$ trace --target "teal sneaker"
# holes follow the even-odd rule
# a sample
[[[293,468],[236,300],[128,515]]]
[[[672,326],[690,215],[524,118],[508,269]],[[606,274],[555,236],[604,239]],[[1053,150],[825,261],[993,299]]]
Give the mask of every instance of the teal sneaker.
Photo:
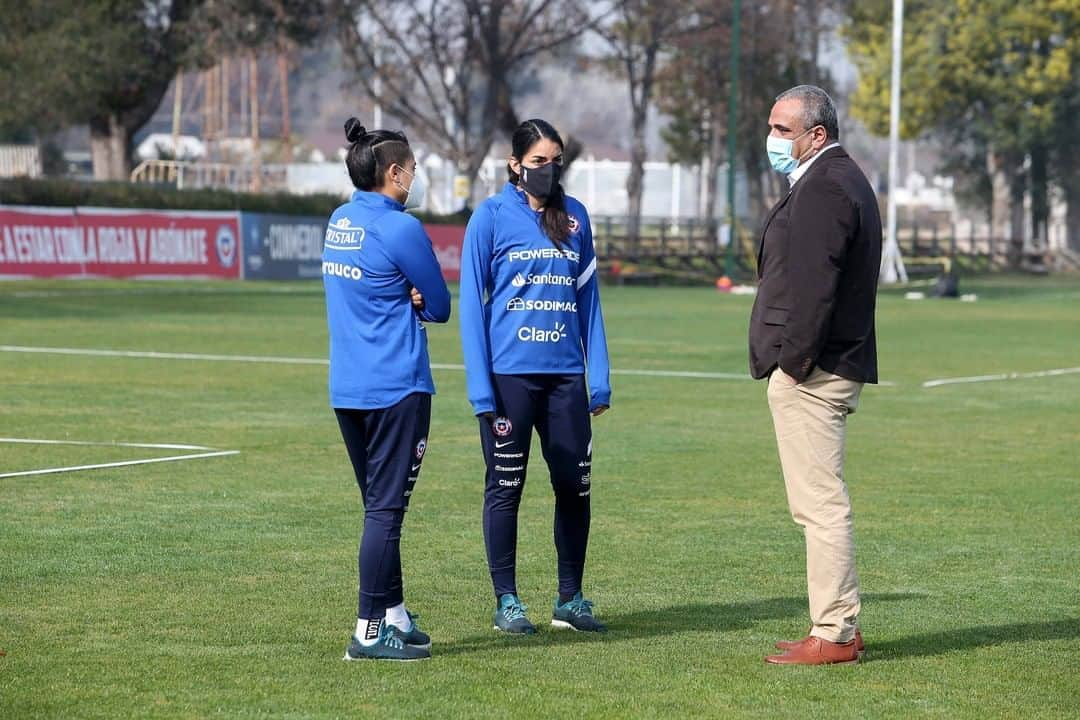
[[[379,637],[376,643],[370,646],[365,646],[353,635],[343,660],[350,661],[367,659],[378,660],[405,661],[404,662],[430,659],[430,650],[406,644],[396,628],[383,622],[380,627]]]
[[[430,636],[419,629],[416,621],[419,616],[408,612],[407,613],[412,625],[410,632],[405,632],[400,628],[392,624],[388,625],[406,645],[423,649],[430,650],[432,644]]]
[[[570,629],[583,632],[607,632],[607,626],[595,619],[592,612],[593,603],[583,598],[582,592],[578,592],[573,598],[565,603],[560,604],[557,597],[555,601],[553,616],[551,623],[553,627]]]
[[[535,633],[535,627],[528,619],[525,614],[526,607],[515,594],[507,593],[499,598],[498,606],[494,614],[494,629],[510,634],[521,635],[530,635]]]

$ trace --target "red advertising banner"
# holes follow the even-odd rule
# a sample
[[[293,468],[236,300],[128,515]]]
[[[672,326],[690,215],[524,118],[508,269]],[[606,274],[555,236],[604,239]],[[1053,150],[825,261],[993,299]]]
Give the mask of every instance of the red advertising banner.
[[[161,211],[100,208],[53,208],[0,206],[0,277],[98,277],[143,278],[195,277],[240,278],[239,215],[234,212]]]
[[[435,253],[442,269],[444,278],[448,281],[456,282],[460,279],[461,258],[465,227],[457,225],[445,225],[425,224],[425,228],[432,242]]]

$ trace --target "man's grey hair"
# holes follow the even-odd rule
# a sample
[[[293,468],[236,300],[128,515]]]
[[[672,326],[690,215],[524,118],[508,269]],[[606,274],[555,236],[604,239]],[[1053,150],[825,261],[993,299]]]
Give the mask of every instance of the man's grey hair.
[[[829,139],[839,141],[839,129],[836,108],[828,93],[819,87],[811,85],[800,85],[787,90],[776,97],[776,101],[795,98],[801,102],[802,109],[800,114],[803,124],[803,130],[808,130],[819,125],[823,126]]]

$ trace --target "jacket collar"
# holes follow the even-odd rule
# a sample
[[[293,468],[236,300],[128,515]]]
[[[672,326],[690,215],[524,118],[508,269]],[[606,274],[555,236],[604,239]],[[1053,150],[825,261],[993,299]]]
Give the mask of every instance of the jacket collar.
[[[820,169],[821,165],[829,160],[842,157],[847,157],[847,153],[839,143],[835,143],[819,153],[809,160],[804,169],[790,186],[793,189],[798,182],[809,175],[815,172],[815,169]]]
[[[381,193],[368,191],[355,190],[351,197],[351,202],[356,202],[368,207],[377,208],[383,207],[400,211],[404,211],[404,205]]]
[[[501,194],[509,200],[528,207],[528,199],[524,191],[511,182],[506,182],[503,187]]]

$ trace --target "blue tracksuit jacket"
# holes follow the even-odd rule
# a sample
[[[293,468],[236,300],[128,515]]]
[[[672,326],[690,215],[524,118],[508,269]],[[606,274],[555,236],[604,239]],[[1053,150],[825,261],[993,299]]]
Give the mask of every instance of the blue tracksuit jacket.
[[[330,340],[329,395],[333,408],[373,409],[390,407],[414,392],[434,393],[425,329],[420,320],[445,323],[450,316],[450,296],[430,241],[419,219],[405,213],[401,204],[379,193],[358,191],[331,215],[325,237],[322,266]],[[410,289],[415,286],[425,298],[425,309],[419,313],[411,306]]]
[[[459,311],[469,399],[476,414],[495,411],[491,374],[583,374],[587,371],[591,409],[610,404],[609,370],[606,338],[600,304],[595,254],[587,211],[577,199],[565,197],[572,233],[560,252],[542,230],[539,213],[530,208],[524,193],[508,182],[500,193],[484,201],[472,215],[465,233],[461,271]]]

